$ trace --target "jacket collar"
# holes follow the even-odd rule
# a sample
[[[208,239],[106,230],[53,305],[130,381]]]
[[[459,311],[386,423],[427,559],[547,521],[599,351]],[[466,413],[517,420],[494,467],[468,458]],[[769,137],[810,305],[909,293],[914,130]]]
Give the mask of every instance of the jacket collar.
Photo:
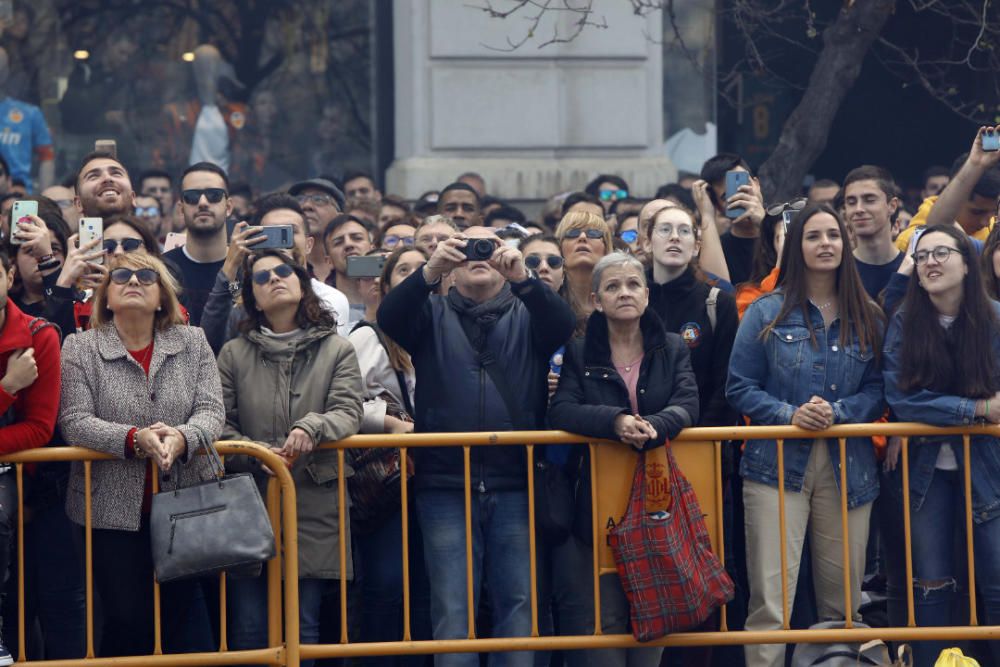
[[[603,313],[596,311],[589,316],[584,344],[584,365],[597,365],[608,366],[612,364],[607,321],[606,317]],[[644,354],[666,345],[666,332],[661,319],[651,308],[647,307],[640,319],[639,325],[643,338]]]
[[[98,351],[105,360],[112,360],[129,356],[117,330],[112,322],[96,329]],[[184,336],[179,327],[188,325],[173,325],[166,329],[154,331],[154,362],[157,357],[172,356],[182,351],[184,347]]]
[[[682,274],[673,280],[666,283],[659,284],[654,281],[652,269],[647,270],[647,282],[650,292],[650,298],[661,295],[666,296],[680,294],[685,294],[690,291],[697,281],[693,268],[689,265]]]
[[[305,330],[302,336],[292,341],[278,339],[265,335],[259,330],[255,329],[246,334],[247,339],[265,355],[277,355],[286,354],[307,347],[315,341],[323,339],[336,333],[335,329],[313,326]]]
[[[5,353],[14,350],[32,346],[32,338],[29,326],[32,319],[15,305],[14,301],[8,297],[5,309],[7,313],[3,327],[0,331],[0,353]]]

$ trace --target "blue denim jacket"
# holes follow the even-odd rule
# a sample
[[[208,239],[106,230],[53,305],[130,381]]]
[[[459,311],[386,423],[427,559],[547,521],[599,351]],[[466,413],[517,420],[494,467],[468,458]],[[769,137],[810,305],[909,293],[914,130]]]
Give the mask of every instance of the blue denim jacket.
[[[886,399],[899,421],[918,422],[939,426],[967,425],[974,423],[976,399],[944,394],[929,390],[902,392],[899,387],[901,347],[904,343],[902,328],[903,313],[901,307],[892,318],[884,346],[884,374]],[[971,470],[973,518],[976,523],[983,523],[1000,515],[1000,439],[989,436],[976,436],[971,439]],[[911,438],[909,452],[909,472],[911,507],[915,510],[921,507],[934,475],[938,453],[942,444],[950,444],[960,466],[964,466],[964,454],[961,436]],[[992,336],[994,358],[1000,360],[1000,334]],[[991,301],[996,317],[1000,322],[1000,303]],[[995,385],[1000,386],[1000,363],[999,365]],[[901,466],[897,466],[897,474],[901,474]]]
[[[761,333],[780,311],[785,295],[779,290],[758,298],[747,310],[738,330],[732,352],[726,393],[730,404],[757,425],[789,425],[796,409],[816,395],[828,401],[833,409],[835,423],[868,423],[882,415],[884,405],[882,377],[871,345],[862,353],[856,339],[844,350],[839,343],[841,321],[836,319],[826,330],[819,308],[808,306],[815,343],[800,310],[793,311],[762,340]],[[852,508],[873,501],[879,492],[876,456],[870,438],[852,438],[847,440],[847,461],[848,505]],[[743,478],[776,487],[778,483],[776,444],[774,440],[748,440],[740,466]],[[785,489],[801,492],[813,440],[785,440]],[[838,441],[830,439],[828,447],[838,486],[840,482],[840,458]]]

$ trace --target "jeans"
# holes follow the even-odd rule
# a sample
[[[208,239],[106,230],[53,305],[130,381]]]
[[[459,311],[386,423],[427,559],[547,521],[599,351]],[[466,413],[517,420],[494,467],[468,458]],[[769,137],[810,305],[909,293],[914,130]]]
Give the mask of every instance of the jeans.
[[[581,542],[575,535],[571,535],[564,543],[553,549],[553,590],[560,634],[565,636],[578,635],[592,635],[594,631],[592,549]],[[657,667],[660,663],[663,647],[627,649],[601,649],[566,651],[563,658],[567,667]],[[630,614],[628,603],[619,578],[615,573],[600,576],[601,612],[601,626],[604,634],[627,634]]]
[[[109,657],[151,654],[153,649],[153,570],[148,517],[144,517],[139,532],[93,529],[92,535],[93,571],[95,587],[103,605],[104,629],[99,650],[99,657]],[[162,640],[165,653],[209,652],[217,650],[202,581],[197,578],[166,583],[160,586],[161,600]]]
[[[528,501],[526,491],[473,491],[471,508],[473,583],[473,607],[478,607],[484,573],[492,602],[493,637],[528,637],[531,631]],[[424,550],[431,590],[431,616],[434,640],[468,638],[466,547],[464,492],[459,490],[429,490],[416,493],[417,512],[424,538]],[[532,652],[491,653],[488,663],[494,667],[532,667]],[[474,654],[441,654],[434,658],[437,667],[479,667],[479,658]]]
[[[11,562],[13,554],[13,546],[16,533],[16,523],[18,514],[17,505],[18,494],[15,474],[12,470],[0,475],[0,592],[4,591],[11,568]],[[3,629],[5,634],[17,634],[17,620],[14,616],[8,619],[0,619],[0,625]]]
[[[268,622],[267,607],[267,578],[265,572],[259,576],[243,578],[227,577],[227,599],[228,643],[231,650],[245,650],[267,647]],[[300,630],[300,644],[318,644],[320,636],[320,614],[324,595],[333,588],[339,597],[339,581],[324,579],[299,579]],[[302,667],[312,667],[314,660],[301,660]]]
[[[360,559],[362,611],[361,642],[387,642],[400,641],[403,636],[402,515],[397,511],[373,532],[354,535]],[[429,584],[423,557],[422,538],[415,512],[411,512],[409,523],[409,569],[411,638],[415,640],[429,639],[431,635],[429,612]],[[412,656],[383,656],[360,659],[361,664],[375,666],[417,666],[425,664],[426,655]]]
[[[910,510],[915,621],[917,626],[939,626],[962,625],[968,622],[968,609],[957,593],[961,582],[966,580],[965,517],[964,483],[961,471],[935,470],[923,502],[918,510]],[[1000,520],[994,519],[980,524],[973,523],[976,584],[980,602],[987,618],[979,620],[983,625],[1000,623]],[[887,498],[884,524],[897,523],[900,527],[892,544],[887,544],[887,567],[889,599],[888,611],[891,625],[904,627],[907,622],[905,557],[902,530],[901,474],[898,469],[892,477],[890,494]],[[917,667],[933,665],[941,650],[956,642],[925,641],[912,643]],[[994,662],[1000,664],[1000,645],[995,641],[989,643]]]
[[[30,628],[31,619],[37,616],[43,637],[46,660],[82,658],[86,651],[85,565],[80,535],[60,503],[35,510],[31,520],[25,524],[25,570],[24,574],[26,593],[25,606],[26,622]],[[11,629],[16,619],[11,618]]]

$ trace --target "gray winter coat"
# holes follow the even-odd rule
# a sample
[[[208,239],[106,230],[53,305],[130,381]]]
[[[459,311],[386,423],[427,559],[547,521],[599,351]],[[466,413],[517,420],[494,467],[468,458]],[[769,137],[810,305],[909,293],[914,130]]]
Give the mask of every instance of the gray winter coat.
[[[168,473],[161,473],[161,485],[168,489],[195,484],[213,477],[207,458],[194,453],[219,438],[224,421],[221,386],[213,354],[201,329],[178,324],[156,332],[148,379],[142,367],[126,350],[115,327],[111,324],[67,337],[62,350],[62,381],[59,425],[67,443],[111,454],[120,459],[92,463],[92,526],[96,529],[139,530],[147,460],[125,458],[126,438],[132,427],[143,428],[159,421],[178,429],[187,440],[188,452]],[[66,502],[68,516],[77,524],[85,524],[85,494],[83,463],[73,461]]]

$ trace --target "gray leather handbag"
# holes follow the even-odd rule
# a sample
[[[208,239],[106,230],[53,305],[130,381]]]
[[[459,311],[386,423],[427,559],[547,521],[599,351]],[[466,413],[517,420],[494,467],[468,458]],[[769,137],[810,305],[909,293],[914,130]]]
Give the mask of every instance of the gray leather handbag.
[[[252,475],[248,473],[225,475],[222,462],[213,445],[208,445],[206,453],[216,478],[196,485],[161,492],[153,496],[150,520],[152,552],[156,580],[161,583],[236,569],[245,572],[246,568],[273,558],[276,553],[274,533],[262,498]]]

